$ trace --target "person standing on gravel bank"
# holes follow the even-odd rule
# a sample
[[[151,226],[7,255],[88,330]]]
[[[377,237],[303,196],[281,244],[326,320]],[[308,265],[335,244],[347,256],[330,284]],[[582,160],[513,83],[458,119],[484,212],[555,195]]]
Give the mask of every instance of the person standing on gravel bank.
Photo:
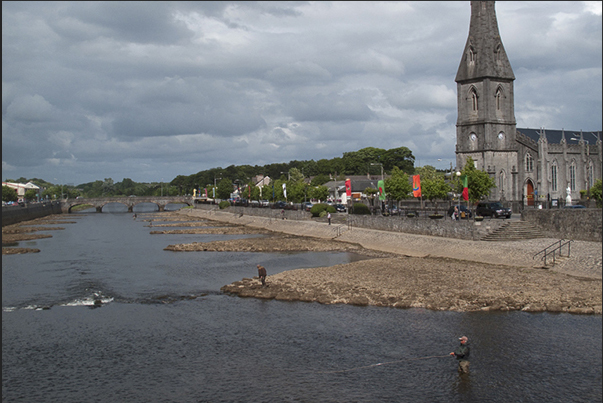
[[[264,286],[266,285],[265,280],[267,275],[266,270],[264,267],[258,264],[257,266],[258,270],[258,274],[259,278],[262,283],[263,287]]]
[[[469,339],[465,336],[459,337],[460,345],[455,352],[451,352],[450,355],[454,356],[458,361],[458,370],[459,374],[469,374],[469,363],[470,349],[467,344]]]

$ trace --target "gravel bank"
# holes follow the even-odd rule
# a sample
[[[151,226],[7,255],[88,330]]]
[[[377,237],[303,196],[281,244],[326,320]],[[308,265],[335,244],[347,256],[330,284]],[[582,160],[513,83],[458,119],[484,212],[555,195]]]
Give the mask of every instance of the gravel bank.
[[[352,246],[359,252],[370,250],[386,254],[374,259],[329,267],[299,269],[272,275],[268,266],[268,287],[263,287],[256,278],[248,278],[223,287],[222,291],[240,296],[282,300],[385,306],[402,308],[417,307],[438,310],[471,311],[482,310],[518,310],[601,314],[602,299],[601,278],[601,243],[576,241],[572,243],[571,257],[565,258],[552,268],[543,268],[539,261],[532,258],[534,254],[557,240],[543,239],[508,242],[487,242],[459,240],[354,228],[343,232],[321,223],[306,221],[278,220],[199,210],[184,210],[182,214],[270,230],[281,233],[318,239],[318,243],[326,246],[333,242]],[[220,245],[221,250],[255,250],[260,251],[262,241],[247,239]]]

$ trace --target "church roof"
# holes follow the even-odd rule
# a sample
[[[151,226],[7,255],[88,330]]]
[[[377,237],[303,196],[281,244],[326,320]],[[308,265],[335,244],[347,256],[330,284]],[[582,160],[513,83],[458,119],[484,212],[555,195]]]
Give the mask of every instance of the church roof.
[[[553,143],[560,144],[564,133],[567,144],[578,144],[580,137],[580,131],[570,130],[557,130],[545,129],[545,135],[548,143]],[[525,135],[536,142],[539,141],[541,129],[517,128],[516,131]],[[598,139],[600,138],[601,132],[581,132],[586,143],[592,145],[596,144]]]

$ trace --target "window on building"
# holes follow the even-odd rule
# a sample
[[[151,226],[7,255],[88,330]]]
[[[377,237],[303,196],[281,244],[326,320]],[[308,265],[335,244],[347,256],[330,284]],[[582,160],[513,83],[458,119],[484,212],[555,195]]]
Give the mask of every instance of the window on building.
[[[501,46],[502,45],[498,44],[495,50],[495,60],[497,63],[501,63]]]
[[[592,161],[589,161],[589,164],[587,168],[587,176],[588,186],[591,187],[593,186],[593,165]]]
[[[558,188],[557,182],[558,184],[557,175],[557,165],[552,165],[551,170],[551,189],[554,193],[555,192],[559,189]]]
[[[574,163],[571,164],[569,168],[570,174],[570,189],[573,191],[577,190],[576,189],[576,168]]]
[[[529,152],[528,154],[527,152],[525,161],[526,161],[525,165],[526,169],[526,172],[532,172],[533,170],[533,158]]]
[[[473,47],[469,47],[468,54],[468,62],[470,65],[474,65],[475,63],[476,55],[474,50]]]
[[[478,97],[475,88],[471,88],[469,95],[471,99],[471,109],[473,112],[477,112],[478,108]]]

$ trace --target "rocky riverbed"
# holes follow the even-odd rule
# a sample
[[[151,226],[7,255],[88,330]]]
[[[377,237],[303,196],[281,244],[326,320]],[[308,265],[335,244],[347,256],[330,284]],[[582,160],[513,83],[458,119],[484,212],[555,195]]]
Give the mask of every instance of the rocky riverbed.
[[[67,224],[76,223],[76,221],[72,221],[60,220],[64,217],[60,215],[52,215],[2,227],[2,254],[5,255],[31,253],[37,253],[41,251],[36,248],[24,248],[15,246],[18,242],[52,237],[52,234],[42,233],[38,232],[43,231],[64,230],[64,227],[50,227],[41,225],[60,224]]]
[[[499,264],[503,261],[488,263],[438,257],[409,257],[390,252],[366,248],[356,243],[306,236],[301,236],[268,231],[268,235],[236,240],[170,245],[165,249],[175,251],[236,251],[259,252],[344,251],[365,255],[369,259],[328,267],[298,269],[270,275],[270,267],[266,268],[268,272],[267,286],[263,287],[257,277],[243,279],[220,288],[223,292],[241,297],[336,304],[370,305],[399,308],[424,308],[434,310],[469,311],[502,311],[519,310],[531,312],[565,312],[585,314],[602,314],[602,283],[600,279],[574,276],[536,267],[522,267]],[[250,233],[266,234],[265,229],[249,226],[240,226]],[[224,233],[229,229],[221,228]]]
[[[289,301],[319,302],[325,304],[338,304],[369,305],[402,308],[420,308],[457,311],[519,310],[533,312],[547,311],[551,312],[592,313],[601,314],[601,281],[574,277],[534,268],[519,268],[497,265],[488,265],[460,260],[437,258],[385,257],[327,267],[300,269],[267,276],[267,286],[263,287],[257,277],[245,279],[223,287],[221,291],[242,297],[251,297]]]

